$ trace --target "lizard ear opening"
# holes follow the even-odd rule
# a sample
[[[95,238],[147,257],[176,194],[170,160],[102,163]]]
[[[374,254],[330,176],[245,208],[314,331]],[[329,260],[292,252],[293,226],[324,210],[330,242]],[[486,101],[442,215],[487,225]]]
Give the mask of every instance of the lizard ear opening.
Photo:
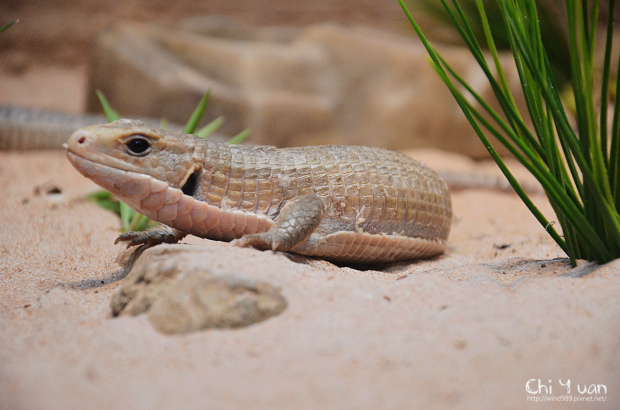
[[[200,169],[196,169],[194,172],[189,175],[185,182],[181,187],[182,192],[186,195],[193,197],[196,193],[198,186],[199,179]]]

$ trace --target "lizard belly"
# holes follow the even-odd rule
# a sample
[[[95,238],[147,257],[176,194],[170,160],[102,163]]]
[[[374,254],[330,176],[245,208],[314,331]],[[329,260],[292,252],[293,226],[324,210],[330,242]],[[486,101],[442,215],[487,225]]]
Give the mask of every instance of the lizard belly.
[[[414,238],[397,235],[348,232],[341,231],[321,237],[313,235],[306,241],[293,249],[294,252],[311,256],[316,256],[335,261],[353,261],[363,263],[376,263],[430,257],[444,252],[446,248],[446,241],[439,239]]]
[[[327,216],[307,240],[293,248],[294,252],[307,255],[320,257],[331,260],[344,262],[351,261],[363,263],[371,263],[386,262],[407,259],[425,258],[445,252],[447,240],[440,238],[432,238],[420,236],[406,236],[396,232],[370,232],[363,230],[356,225],[355,221],[344,221]]]

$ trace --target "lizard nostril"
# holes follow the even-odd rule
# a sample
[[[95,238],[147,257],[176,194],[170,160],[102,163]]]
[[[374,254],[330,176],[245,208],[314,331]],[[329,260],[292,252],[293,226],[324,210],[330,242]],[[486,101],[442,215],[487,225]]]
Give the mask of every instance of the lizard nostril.
[[[68,149],[85,150],[89,149],[96,144],[97,139],[96,135],[89,131],[84,129],[78,129],[70,136],[67,142]]]

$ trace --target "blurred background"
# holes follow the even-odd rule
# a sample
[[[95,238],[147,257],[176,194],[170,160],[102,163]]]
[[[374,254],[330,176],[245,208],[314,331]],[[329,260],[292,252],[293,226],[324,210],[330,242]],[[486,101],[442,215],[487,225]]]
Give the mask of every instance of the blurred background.
[[[276,0],[141,1],[63,0],[3,0],[0,4],[0,25],[19,19],[19,23],[0,35],[0,104],[49,109],[73,113],[100,111],[94,90],[101,89],[123,116],[149,116],[183,123],[207,88],[212,90],[212,100],[205,121],[224,116],[223,133],[234,134],[249,126],[251,133],[250,142],[283,146],[331,143],[377,145],[395,149],[430,147],[462,153],[474,158],[486,157],[486,152],[428,62],[427,57],[397,1],[353,0],[307,2]],[[439,1],[409,0],[408,4],[425,31],[447,58],[485,98],[493,99],[479,71],[442,14]],[[562,1],[540,0],[539,5],[546,39],[560,83],[569,76]],[[508,46],[502,39],[503,23],[493,1],[486,1],[499,45]],[[509,53],[502,57],[516,91],[518,82]],[[474,0],[462,1],[465,10],[475,19]],[[602,18],[606,16],[606,2],[601,2]]]
[[[247,0],[177,0],[173,1],[155,0],[3,0],[0,4],[0,20],[5,23],[20,18],[20,25],[0,36],[1,68],[11,70],[22,70],[31,64],[84,64],[88,62],[89,47],[97,34],[114,23],[122,20],[172,22],[185,18],[206,15],[228,16],[242,22],[260,25],[285,25],[300,26],[328,21],[346,23],[359,23],[389,29],[409,27],[397,1],[355,0],[341,0],[337,2],[326,0],[300,1],[274,0],[253,1]]]

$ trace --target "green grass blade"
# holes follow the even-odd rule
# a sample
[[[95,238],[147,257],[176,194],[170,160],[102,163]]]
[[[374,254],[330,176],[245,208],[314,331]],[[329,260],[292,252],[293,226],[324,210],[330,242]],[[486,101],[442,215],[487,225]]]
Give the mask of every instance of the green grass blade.
[[[187,134],[192,134],[196,129],[208,105],[210,98],[210,90],[208,90],[203,96],[200,101],[198,105],[193,112],[185,126],[183,132]]]
[[[515,38],[518,49],[516,52],[521,55],[532,75],[533,80],[545,86],[540,86],[540,91],[544,100],[553,116],[554,123],[559,134],[561,144],[565,150],[564,154],[567,161],[574,160],[581,171],[585,174],[584,179],[592,179],[590,164],[583,152],[578,138],[571,126],[565,111],[559,94],[557,88],[550,77],[543,78],[540,71],[528,51],[525,38],[517,36]],[[579,181],[579,174],[576,170],[573,176],[575,181]],[[571,167],[571,169],[576,169],[576,167]]]
[[[457,2],[454,2],[456,11],[452,11],[444,1],[443,3],[447,10],[447,14],[451,17],[459,32],[463,37],[471,52],[487,78],[499,105],[506,115],[510,124],[520,136],[526,140],[540,155],[544,155],[544,153],[527,128],[524,121],[517,108],[510,90],[506,88],[506,80],[504,72],[500,65],[496,69],[499,82],[495,78],[495,74],[489,67],[486,61],[486,58],[475,38],[474,34],[468,25],[460,29],[460,24],[465,17]],[[490,46],[493,60],[495,64],[499,64],[499,57],[493,46]],[[482,17],[483,21],[487,19],[483,9],[478,11]],[[493,38],[488,38],[486,43],[493,44]]]
[[[565,185],[571,185],[562,156],[559,151],[556,141],[555,126],[555,121],[562,118],[562,114],[557,111],[558,104],[553,105],[546,102],[545,98],[541,98],[541,87],[546,84],[554,89],[558,88],[554,82],[549,62],[542,46],[542,35],[537,25],[538,17],[534,2],[528,3],[528,10],[525,15],[515,3],[501,2],[502,14],[513,16],[507,20],[507,28],[508,36],[521,82],[527,108],[541,148],[538,152],[541,157],[548,165],[553,175]],[[563,152],[568,154],[569,161],[568,165],[573,179],[577,180],[579,174],[574,166],[568,145],[562,143]],[[532,140],[527,133],[525,135],[533,146],[538,146]],[[569,134],[565,138],[573,138],[573,135]],[[530,41],[529,38],[533,38],[538,41]]]
[[[169,128],[170,122],[165,118],[161,118],[159,125],[159,128],[163,130],[167,130]]]
[[[120,206],[118,200],[116,200],[110,192],[103,190],[99,190],[85,196],[86,199],[92,201],[100,207],[113,212],[120,216]]]
[[[102,91],[98,90],[97,89],[96,93],[105,115],[109,122],[115,121],[121,118],[119,114],[112,108]]]
[[[128,205],[121,201],[119,202],[120,206],[121,229],[122,232],[127,232],[131,230],[131,222],[133,218],[134,212]]]
[[[493,60],[501,88],[505,96],[509,97],[510,103],[514,108],[516,105],[506,77],[499,58],[499,54],[492,34],[490,24],[485,9],[484,5],[482,0],[476,0],[476,3],[481,20],[482,27],[490,54]]]
[[[239,133],[228,140],[229,145],[230,144],[238,144],[243,142],[250,134],[250,129],[245,129]]]
[[[0,26],[0,33],[1,33],[8,29],[14,25],[18,23],[19,23],[19,19],[8,23],[2,26]]]
[[[206,138],[207,137],[218,130],[224,122],[224,120],[222,116],[216,118],[208,124],[199,130],[196,134],[197,135],[202,138]]]
[[[141,214],[134,211],[131,220],[128,231],[140,231],[145,230],[153,226],[158,224],[157,222],[152,220],[144,215]]]
[[[113,199],[113,195],[109,192],[104,190],[99,190],[86,195],[86,199],[94,201],[103,200],[109,200]]]
[[[601,85],[600,108],[607,107],[609,99],[609,83],[613,37],[614,16],[615,0],[610,0],[606,30],[605,46]],[[607,150],[608,144],[608,124],[607,109],[600,109],[599,128],[600,136],[601,140],[600,144],[603,149]],[[610,168],[611,164],[609,160],[610,159],[607,155],[606,160],[606,167]]]
[[[615,203],[616,209],[620,209],[620,129],[620,81],[616,80],[616,84],[614,105],[614,109],[612,119],[610,150],[609,154],[610,174],[610,184],[612,188],[612,193],[615,199]],[[617,70],[620,70],[620,56],[618,56]],[[615,71],[619,73],[620,71]]]

